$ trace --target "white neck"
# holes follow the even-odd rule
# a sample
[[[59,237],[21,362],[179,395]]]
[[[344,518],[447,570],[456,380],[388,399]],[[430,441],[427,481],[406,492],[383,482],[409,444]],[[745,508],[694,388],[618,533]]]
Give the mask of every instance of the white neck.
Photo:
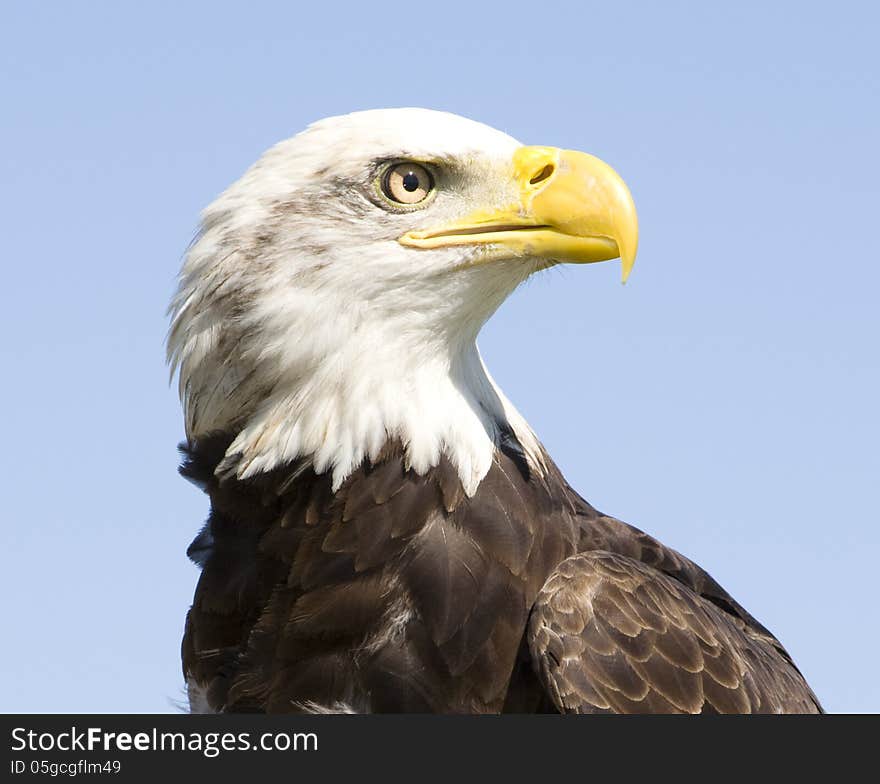
[[[309,455],[316,473],[331,472],[334,491],[366,459],[375,459],[389,440],[398,440],[405,448],[407,466],[420,474],[437,465],[444,453],[457,469],[465,491],[472,496],[490,468],[500,436],[500,427],[507,423],[518,438],[535,470],[543,471],[542,450],[533,432],[489,377],[474,342],[467,343],[452,355],[413,351],[411,346],[404,346],[408,335],[387,336],[382,353],[376,351],[375,334],[368,334],[369,345],[359,345],[359,340],[350,340],[293,392],[282,386],[259,405],[229,449],[222,470],[233,470],[241,479]]]

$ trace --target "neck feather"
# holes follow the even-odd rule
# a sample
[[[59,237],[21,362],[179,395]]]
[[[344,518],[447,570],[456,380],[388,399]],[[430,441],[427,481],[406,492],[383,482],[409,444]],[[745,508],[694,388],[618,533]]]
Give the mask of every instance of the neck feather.
[[[527,424],[495,385],[484,366],[475,343],[470,341],[453,354],[422,357],[418,352],[389,349],[380,353],[359,351],[355,341],[350,341],[342,353],[294,388],[281,385],[254,410],[228,450],[218,472],[243,479],[289,463],[306,460],[317,473],[331,472],[334,491],[366,460],[375,462],[389,440],[404,444],[406,467],[421,474],[436,466],[444,454],[456,468],[466,493],[472,496],[490,468],[499,443],[512,434],[520,444],[531,468],[543,474],[542,448]]]

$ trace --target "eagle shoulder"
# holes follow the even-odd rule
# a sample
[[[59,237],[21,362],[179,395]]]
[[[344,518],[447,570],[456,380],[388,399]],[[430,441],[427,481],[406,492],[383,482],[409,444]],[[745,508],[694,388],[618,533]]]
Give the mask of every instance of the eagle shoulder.
[[[543,588],[530,615],[528,646],[539,677],[557,710],[568,713],[820,713],[822,708],[781,645],[762,627],[757,628],[698,593],[678,579],[632,557],[601,549],[577,554],[560,563]]]

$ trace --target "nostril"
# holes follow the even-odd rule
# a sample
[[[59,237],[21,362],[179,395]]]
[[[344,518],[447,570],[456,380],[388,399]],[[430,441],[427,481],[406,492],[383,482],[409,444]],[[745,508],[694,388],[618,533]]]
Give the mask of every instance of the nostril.
[[[529,183],[533,185],[537,184],[549,178],[554,172],[555,168],[553,164],[547,164],[530,179]]]

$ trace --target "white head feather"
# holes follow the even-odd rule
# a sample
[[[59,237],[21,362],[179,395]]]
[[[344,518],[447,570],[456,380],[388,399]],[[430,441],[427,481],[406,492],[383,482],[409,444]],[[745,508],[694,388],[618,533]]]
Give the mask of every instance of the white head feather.
[[[335,488],[366,458],[375,458],[389,438],[401,441],[413,471],[425,472],[445,453],[456,467],[467,492],[472,494],[490,467],[502,425],[511,426],[537,469],[541,467],[540,447],[526,424],[495,386],[482,364],[475,342],[480,328],[507,296],[540,265],[532,259],[512,259],[496,264],[466,265],[486,248],[453,247],[426,251],[402,246],[397,239],[408,230],[471,213],[476,205],[502,207],[516,197],[499,171],[508,166],[518,142],[501,132],[454,115],[418,109],[366,111],[319,121],[297,136],[273,147],[203,213],[201,232],[187,254],[172,305],[168,350],[172,371],[178,370],[187,436],[192,441],[219,431],[236,435],[221,469],[243,478],[297,459],[309,459],[317,473],[331,471]],[[435,197],[423,210],[395,211],[382,201],[375,188],[378,165],[398,158],[434,162],[444,171]]]

